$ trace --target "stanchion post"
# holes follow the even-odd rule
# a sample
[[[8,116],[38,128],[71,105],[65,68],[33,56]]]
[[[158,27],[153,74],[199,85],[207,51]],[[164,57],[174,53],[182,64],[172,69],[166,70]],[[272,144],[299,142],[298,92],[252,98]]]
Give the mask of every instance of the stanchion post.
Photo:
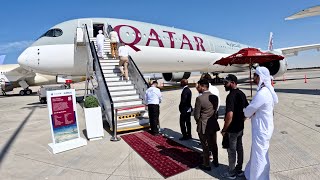
[[[307,80],[306,75],[305,73],[304,82],[305,83],[307,83]]]
[[[116,109],[115,112],[115,119],[113,125],[114,126],[113,129],[113,135],[110,139],[110,141],[118,141],[122,139],[119,137],[117,137],[117,122],[118,116],[117,118],[118,113],[118,109]]]

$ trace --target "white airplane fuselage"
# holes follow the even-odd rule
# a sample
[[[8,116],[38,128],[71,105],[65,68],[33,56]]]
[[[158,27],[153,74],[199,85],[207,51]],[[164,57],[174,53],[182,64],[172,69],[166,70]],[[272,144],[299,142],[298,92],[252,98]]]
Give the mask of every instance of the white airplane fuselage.
[[[184,72],[239,72],[247,69],[248,65],[237,65],[227,66],[213,65],[215,61],[234,53],[242,49],[250,46],[227,40],[211,36],[170,27],[140,22],[128,20],[105,18],[87,18],[85,19],[77,19],[64,22],[54,26],[47,32],[37,40],[20,55],[18,59],[19,64],[25,68],[34,72],[53,75],[63,75],[80,76],[86,73],[87,52],[86,48],[78,47],[76,43],[76,29],[84,24],[87,24],[90,37],[93,37],[93,25],[97,24],[101,24],[105,27],[111,25],[118,34],[120,42],[123,42],[130,47],[130,55],[143,73],[161,73]],[[280,64],[282,68],[280,74],[286,72],[286,64],[281,61]]]

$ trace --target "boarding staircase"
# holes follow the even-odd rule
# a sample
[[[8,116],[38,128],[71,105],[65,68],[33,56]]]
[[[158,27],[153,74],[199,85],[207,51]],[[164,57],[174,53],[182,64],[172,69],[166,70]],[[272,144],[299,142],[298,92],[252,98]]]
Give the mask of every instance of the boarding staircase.
[[[110,40],[107,36],[104,43],[104,53],[103,58],[98,59],[96,51],[96,38],[89,38],[93,62],[93,66],[95,77],[97,80],[99,88],[96,88],[96,93],[100,102],[100,103],[104,110],[105,117],[109,124],[112,132],[115,128],[117,132],[127,131],[149,127],[149,120],[148,115],[144,101],[145,92],[148,87],[147,83],[131,57],[129,59],[129,65],[128,69],[129,73],[129,80],[127,81],[120,77],[120,70],[118,66],[119,62],[119,59],[113,59],[111,56]],[[109,99],[105,97],[109,96]]]

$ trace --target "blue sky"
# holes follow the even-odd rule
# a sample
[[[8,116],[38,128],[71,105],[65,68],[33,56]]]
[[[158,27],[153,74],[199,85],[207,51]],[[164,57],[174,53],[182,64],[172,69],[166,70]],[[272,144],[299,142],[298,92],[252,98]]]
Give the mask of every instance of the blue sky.
[[[236,41],[263,49],[267,49],[268,37],[271,30],[274,34],[274,48],[286,47],[318,43],[320,43],[320,17],[312,17],[289,21],[285,21],[284,18],[306,8],[318,5],[320,4],[319,0],[272,0],[264,1],[248,0],[244,1],[216,0],[190,0],[186,1],[170,0],[138,0],[134,1],[130,0],[97,0],[93,1],[85,0],[63,0],[45,1],[41,0],[17,1],[12,1],[6,0],[1,3],[0,18],[1,16],[0,41],[0,55],[5,53],[6,57],[5,64],[9,64],[16,63],[19,55],[27,46],[54,25],[67,20],[84,17],[104,17],[121,18],[171,26]],[[297,67],[320,66],[320,53],[314,50],[307,53],[302,53],[296,57],[288,59],[289,63],[289,67]]]

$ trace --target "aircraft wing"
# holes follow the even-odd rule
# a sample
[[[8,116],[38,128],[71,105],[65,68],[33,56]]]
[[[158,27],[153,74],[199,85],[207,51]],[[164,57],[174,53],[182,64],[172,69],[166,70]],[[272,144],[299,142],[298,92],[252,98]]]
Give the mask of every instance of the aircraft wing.
[[[33,72],[27,70],[21,67],[20,65],[16,64],[9,64],[7,65],[1,65],[0,68],[2,71],[6,71],[6,73],[2,75],[5,76],[6,81],[13,82],[21,80],[25,80],[23,79],[30,77],[34,77],[36,74]]]
[[[313,6],[315,7],[308,8],[301,11],[286,18],[284,19],[287,20],[291,20],[296,19],[303,18],[307,17],[320,15],[320,6]]]
[[[282,52],[283,55],[287,57],[291,56],[295,56],[298,55],[299,52],[302,51],[310,50],[315,49],[319,51],[320,51],[320,44],[313,44],[309,45],[298,46],[283,48],[275,49],[275,51]]]

